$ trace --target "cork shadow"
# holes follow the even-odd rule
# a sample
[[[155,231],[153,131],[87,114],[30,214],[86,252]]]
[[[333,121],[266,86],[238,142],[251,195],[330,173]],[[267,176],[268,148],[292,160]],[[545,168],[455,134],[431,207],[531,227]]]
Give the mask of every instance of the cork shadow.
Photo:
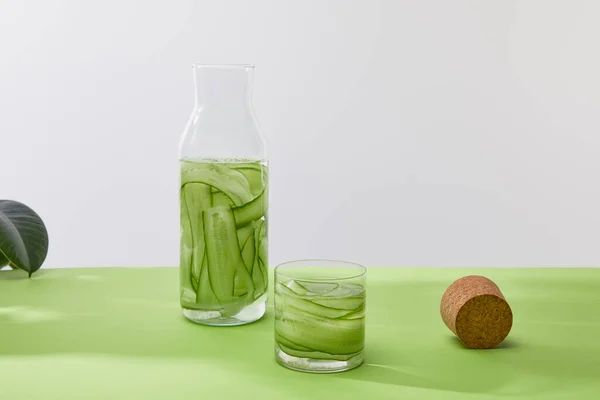
[[[468,347],[457,337],[453,335],[449,335],[448,340],[454,347],[467,350],[491,351],[495,350],[508,349],[517,349],[523,346],[517,341],[511,338],[508,338],[495,347],[490,349],[473,349]]]
[[[517,341],[513,339],[505,339],[505,340],[494,348],[495,349],[512,349],[521,348],[522,344]]]

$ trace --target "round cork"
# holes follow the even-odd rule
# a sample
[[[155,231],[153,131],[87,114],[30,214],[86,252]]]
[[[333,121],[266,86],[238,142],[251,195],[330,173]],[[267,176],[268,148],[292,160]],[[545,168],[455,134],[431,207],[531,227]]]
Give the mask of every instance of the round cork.
[[[443,295],[440,309],[442,318],[447,327],[469,348],[478,349],[487,349],[495,347],[505,339],[512,327],[513,315],[510,307],[497,285],[492,281],[482,276],[473,275],[461,278],[451,284]]]

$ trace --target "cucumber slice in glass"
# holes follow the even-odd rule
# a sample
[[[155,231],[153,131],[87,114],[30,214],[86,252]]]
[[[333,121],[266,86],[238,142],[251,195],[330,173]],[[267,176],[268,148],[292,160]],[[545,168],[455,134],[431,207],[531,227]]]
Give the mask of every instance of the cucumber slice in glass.
[[[353,313],[353,310],[345,310],[325,307],[314,303],[308,300],[293,296],[287,295],[288,296],[276,294],[276,301],[278,301],[280,305],[286,308],[286,312],[298,314],[307,313],[311,314],[317,317],[335,319],[343,317]]]
[[[364,343],[364,324],[359,320],[333,320],[325,318],[316,318],[311,315],[296,313],[289,313],[285,311],[286,317],[278,320],[276,325],[275,332],[279,335],[287,339],[304,347],[331,354],[336,354],[340,355],[357,353],[363,349]]]
[[[335,372],[353,368],[363,363],[363,354],[365,334],[365,268],[356,264],[326,260],[303,260],[282,264],[275,269],[275,324],[276,360],[282,365],[292,369],[313,372]]]

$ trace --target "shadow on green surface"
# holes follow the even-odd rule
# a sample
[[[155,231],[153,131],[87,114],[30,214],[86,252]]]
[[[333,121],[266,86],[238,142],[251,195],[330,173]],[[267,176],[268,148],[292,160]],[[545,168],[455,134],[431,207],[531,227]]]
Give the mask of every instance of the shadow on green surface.
[[[461,349],[477,351],[496,351],[504,349],[515,349],[520,346],[518,342],[511,338],[507,337],[505,340],[495,347],[491,349],[473,349],[469,348],[461,341],[456,336],[452,335],[448,335],[448,341],[454,346]]]
[[[442,346],[429,348],[420,346],[410,349],[403,349],[379,348],[375,346],[369,346],[365,365],[340,377],[346,379],[360,380],[401,386],[405,386],[466,393],[494,393],[518,377],[518,371],[501,364],[497,364],[492,368],[482,368],[482,364],[493,365],[494,359],[477,361],[463,348],[462,344],[453,341]]]
[[[51,270],[40,269],[33,273],[33,274],[30,278],[27,272],[23,270],[17,269],[14,270],[10,269],[0,271],[0,281],[24,281],[24,282],[37,280],[46,278],[52,275]]]
[[[484,350],[467,349],[456,337],[451,336],[440,343],[433,343],[430,347],[421,345],[410,348],[399,349],[370,346],[367,352],[365,364],[360,368],[340,374],[339,378],[403,386],[431,389],[461,393],[501,394],[508,395],[512,393],[505,388],[519,387],[517,394],[530,396],[550,393],[573,384],[580,385],[589,384],[597,379],[600,368],[600,352],[597,347],[588,349],[562,346],[547,346],[522,344],[516,339],[506,340],[504,345],[494,349]]]
[[[340,379],[472,394],[480,393],[510,395],[506,388],[519,386],[519,395],[534,395],[564,388],[568,384],[595,381],[600,370],[600,347],[595,343],[600,331],[594,305],[585,301],[593,295],[588,291],[574,292],[570,301],[580,309],[561,307],[560,295],[545,295],[543,304],[515,296],[511,304],[520,316],[536,315],[536,324],[516,319],[512,335],[494,350],[469,350],[442,325],[439,315],[439,298],[433,295],[444,288],[437,281],[412,285],[383,283],[375,290],[370,286],[367,332],[366,363],[357,369],[343,373],[323,376],[296,373],[277,366],[273,357],[273,320],[271,310],[266,317],[253,324],[229,328],[197,326],[182,316],[177,299],[177,274],[167,269],[106,269],[108,270],[41,271],[30,279],[19,277],[19,271],[0,272],[0,334],[13,340],[0,340],[0,357],[64,354],[96,354],[132,357],[176,358],[217,364],[226,360],[247,373],[263,378],[264,369],[272,366],[277,386],[299,381],[310,383]],[[581,326],[566,325],[574,320],[574,312],[581,312]],[[399,307],[390,312],[390,297]]]
[[[3,337],[10,337],[15,339],[0,341],[0,357],[15,355],[100,354],[141,357],[160,357],[205,359],[235,357],[242,348],[244,358],[252,359],[272,353],[272,320],[269,314],[255,323],[243,326],[224,328],[199,326],[190,322],[182,315],[177,298],[177,273],[169,269],[129,269],[115,268],[101,270],[79,270],[77,274],[66,270],[52,270],[22,279],[21,271],[4,271],[0,273],[0,331]]]
[[[518,342],[510,338],[508,338],[491,350],[506,349],[514,349],[519,347],[520,345]]]
[[[20,270],[7,270],[3,271],[0,271],[0,281],[26,280],[29,279],[28,274],[27,272]]]

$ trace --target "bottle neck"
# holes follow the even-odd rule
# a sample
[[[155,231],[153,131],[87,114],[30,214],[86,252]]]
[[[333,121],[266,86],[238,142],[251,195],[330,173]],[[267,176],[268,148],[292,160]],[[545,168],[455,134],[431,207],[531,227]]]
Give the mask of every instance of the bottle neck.
[[[196,109],[204,109],[227,110],[249,107],[251,98],[251,82],[253,67],[244,65],[226,65],[222,66],[202,65],[194,65],[195,89],[195,105]]]

